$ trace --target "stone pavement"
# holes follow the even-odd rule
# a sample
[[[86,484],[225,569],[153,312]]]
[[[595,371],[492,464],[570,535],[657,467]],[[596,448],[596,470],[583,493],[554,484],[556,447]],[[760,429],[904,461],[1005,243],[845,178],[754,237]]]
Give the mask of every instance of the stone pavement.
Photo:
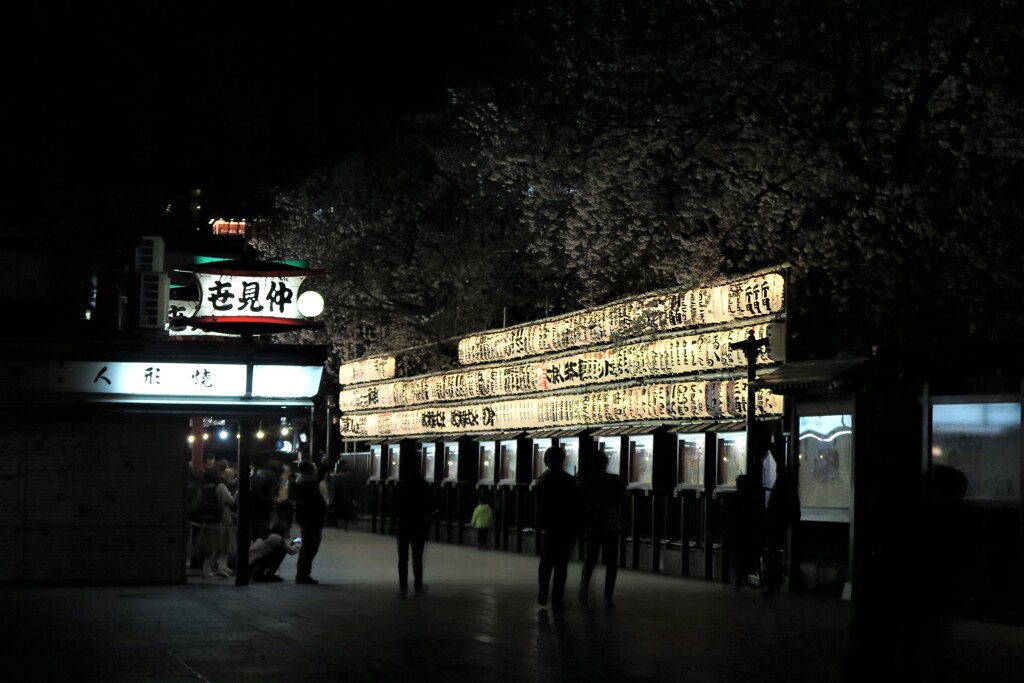
[[[365,532],[326,529],[323,547],[313,566],[318,586],[295,585],[293,556],[281,568],[287,582],[236,587],[232,580],[190,577],[188,585],[104,587],[0,587],[5,681],[209,681],[213,683],[276,681],[513,681],[618,680],[849,682],[851,602],[789,593],[766,598],[752,588],[739,593],[721,584],[620,570],[615,611],[574,600],[580,565],[571,565],[567,609],[555,613],[535,603],[537,560],[532,556],[428,542],[426,561],[427,594],[399,598],[394,539]],[[955,620],[943,648],[945,681],[1020,681],[1024,675],[1024,628]],[[600,567],[591,593],[601,594]]]

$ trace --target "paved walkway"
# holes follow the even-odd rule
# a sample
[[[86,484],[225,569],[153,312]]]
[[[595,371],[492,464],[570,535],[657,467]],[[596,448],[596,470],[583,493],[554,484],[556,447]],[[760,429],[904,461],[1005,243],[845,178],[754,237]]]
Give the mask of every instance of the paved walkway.
[[[826,682],[851,680],[849,637],[852,606],[849,602],[788,594],[765,598],[753,589],[738,593],[720,584],[621,570],[615,611],[571,601],[563,612],[553,613],[535,605],[536,558],[529,556],[436,543],[428,544],[426,559],[427,595],[400,599],[397,589],[395,545],[389,536],[329,529],[313,570],[321,586],[295,585],[293,556],[281,568],[288,582],[237,587],[232,580],[190,578],[188,585],[153,587],[0,588],[3,628],[4,681],[209,681],[215,683],[277,681],[537,681],[594,680],[747,681]],[[944,649],[947,681],[1020,681],[1024,668],[1024,628],[955,621]],[[580,567],[570,566],[569,594],[574,595]]]

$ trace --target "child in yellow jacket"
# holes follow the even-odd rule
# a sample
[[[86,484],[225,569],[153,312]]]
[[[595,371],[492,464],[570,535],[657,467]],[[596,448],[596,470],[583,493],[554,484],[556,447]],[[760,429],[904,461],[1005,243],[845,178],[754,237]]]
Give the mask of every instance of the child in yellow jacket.
[[[486,550],[488,538],[488,533],[493,524],[493,511],[485,496],[481,495],[479,503],[474,510],[471,518],[470,525],[476,529],[478,550]]]

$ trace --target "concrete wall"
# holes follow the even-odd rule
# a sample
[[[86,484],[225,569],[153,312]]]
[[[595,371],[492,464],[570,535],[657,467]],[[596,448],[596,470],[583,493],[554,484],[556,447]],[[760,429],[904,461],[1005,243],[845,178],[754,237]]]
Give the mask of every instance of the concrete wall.
[[[56,413],[45,419],[21,419],[0,432],[0,548],[0,582],[55,583],[171,583],[185,581],[184,561],[186,530],[184,511],[188,422],[184,417],[102,414],[69,417]]]

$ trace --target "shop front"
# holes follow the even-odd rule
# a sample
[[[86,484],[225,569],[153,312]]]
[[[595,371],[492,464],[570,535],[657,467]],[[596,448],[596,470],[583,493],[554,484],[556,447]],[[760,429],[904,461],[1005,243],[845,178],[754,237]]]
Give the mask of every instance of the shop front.
[[[326,355],[325,348],[221,342],[184,342],[94,343],[84,340],[22,350],[14,359],[4,361],[0,400],[11,422],[0,437],[0,498],[5,508],[0,516],[0,537],[8,550],[0,563],[0,581],[22,583],[175,583],[185,581],[190,525],[186,515],[186,481],[196,453],[201,467],[204,423],[221,421],[232,429],[227,438],[234,444],[233,463],[246,483],[261,424],[279,424],[282,418],[309,419]]]

